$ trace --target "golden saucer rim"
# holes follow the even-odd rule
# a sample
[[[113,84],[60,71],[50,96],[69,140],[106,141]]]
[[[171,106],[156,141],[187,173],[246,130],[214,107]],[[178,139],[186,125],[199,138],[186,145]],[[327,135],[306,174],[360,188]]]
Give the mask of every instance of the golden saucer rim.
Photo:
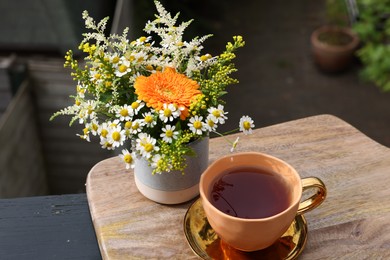
[[[304,249],[306,245],[308,234],[308,230],[307,223],[306,219],[303,214],[296,216],[293,222],[290,226],[295,224],[301,226],[300,238],[299,239],[300,243],[295,246],[290,252],[289,255],[283,260],[293,260],[297,258],[301,254]],[[198,246],[191,243],[191,241],[195,241],[191,237],[192,232],[189,231],[186,224],[188,219],[190,219],[190,212],[198,203],[200,206],[200,208],[203,212],[203,207],[201,207],[202,203],[200,196],[199,198],[192,202],[188,208],[184,216],[183,226],[184,232],[187,242],[194,254],[203,259],[211,259],[207,252],[203,250]],[[198,252],[197,247],[199,250]],[[195,243],[197,242],[192,242]]]

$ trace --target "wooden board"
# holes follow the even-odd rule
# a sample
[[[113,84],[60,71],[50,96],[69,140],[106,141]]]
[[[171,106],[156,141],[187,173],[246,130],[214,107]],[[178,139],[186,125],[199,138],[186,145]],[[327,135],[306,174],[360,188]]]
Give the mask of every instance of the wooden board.
[[[374,259],[390,257],[390,170],[390,149],[375,142],[345,122],[331,115],[320,115],[254,130],[254,135],[241,137],[237,151],[253,151],[264,152],[280,158],[288,162],[296,168],[302,177],[314,176],[321,177],[328,189],[328,196],[323,205],[305,215],[308,222],[309,233],[306,247],[300,259]],[[166,206],[157,204],[146,199],[136,189],[131,171],[125,171],[119,158],[114,157],[100,162],[89,172],[87,180],[87,193],[90,210],[101,252],[104,259],[197,259],[189,247],[183,233],[183,217],[190,203],[174,206]],[[221,138],[210,139],[210,161],[229,153],[229,144]],[[230,139],[236,139],[233,134]]]

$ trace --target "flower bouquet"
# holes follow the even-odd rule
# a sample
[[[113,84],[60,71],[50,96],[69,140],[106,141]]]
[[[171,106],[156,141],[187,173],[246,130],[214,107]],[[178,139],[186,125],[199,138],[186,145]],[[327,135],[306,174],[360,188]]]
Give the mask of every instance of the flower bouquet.
[[[232,62],[235,57],[234,52],[245,44],[241,36],[233,36],[233,42],[227,43],[225,52],[217,56],[202,53],[202,43],[212,35],[194,38],[190,41],[185,41],[182,36],[185,29],[190,25],[191,20],[177,25],[178,14],[172,17],[159,2],[154,1],[158,12],[155,20],[147,22],[144,31],[148,34],[133,41],[127,39],[128,28],[120,35],[113,34],[107,37],[104,33],[108,17],[97,23],[89,15],[87,11],[82,12],[86,27],[90,32],[83,34],[84,38],[79,47],[85,54],[84,62],[80,63],[76,60],[72,51],[68,51],[66,55],[65,67],[69,67],[73,70],[71,74],[77,82],[77,93],[73,97],[76,103],[55,113],[52,118],[61,115],[73,115],[70,125],[76,121],[85,126],[82,133],[78,134],[82,139],[89,141],[91,136],[99,136],[102,149],[113,149],[124,146],[121,156],[126,164],[126,168],[134,167],[135,158],[142,157],[147,160],[155,173],[168,172],[172,170],[185,170],[185,155],[194,155],[188,144],[193,141],[206,136],[211,132],[216,132],[218,125],[224,124],[227,117],[221,97],[226,93],[226,86],[239,82],[229,75],[237,70]],[[240,119],[239,129],[245,133],[250,133],[254,125],[250,117],[245,116]],[[159,37],[159,41],[154,40],[155,35]]]

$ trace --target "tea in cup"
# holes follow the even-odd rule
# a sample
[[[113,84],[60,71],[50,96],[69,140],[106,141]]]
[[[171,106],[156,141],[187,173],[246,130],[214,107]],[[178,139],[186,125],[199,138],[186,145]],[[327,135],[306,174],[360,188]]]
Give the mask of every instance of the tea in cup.
[[[254,152],[239,153],[220,158],[210,165],[202,175],[200,181],[200,195],[202,199],[202,204],[207,218],[211,226],[223,241],[236,249],[244,251],[255,251],[269,247],[283,235],[292,223],[297,214],[302,214],[320,205],[326,197],[326,188],[322,181],[315,177],[301,179],[296,170],[287,163],[275,157],[266,154]],[[316,193],[301,203],[302,191],[312,188],[316,189]]]

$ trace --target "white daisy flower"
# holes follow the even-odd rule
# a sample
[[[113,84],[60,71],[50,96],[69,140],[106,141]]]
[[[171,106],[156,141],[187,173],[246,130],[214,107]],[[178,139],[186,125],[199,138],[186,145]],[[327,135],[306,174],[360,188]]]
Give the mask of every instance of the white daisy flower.
[[[126,166],[126,169],[134,168],[135,166],[135,156],[136,156],[134,152],[132,153],[130,153],[127,149],[123,149],[121,154],[118,156],[125,162]]]
[[[152,112],[146,112],[148,113],[144,113],[143,116],[144,117],[143,120],[142,124],[147,126],[148,127],[152,127],[157,124],[156,120],[154,120],[154,116],[153,116]]]
[[[96,136],[98,133],[99,124],[96,119],[93,119],[92,121],[87,124],[86,123],[86,128],[87,126],[93,136]]]
[[[133,121],[131,125],[131,129],[129,129],[131,134],[136,134],[141,132],[142,130],[142,121],[141,119],[137,119]]]
[[[160,136],[164,139],[162,140],[168,143],[172,143],[173,139],[177,139],[178,137],[179,132],[177,131],[173,131],[175,130],[175,126],[167,125],[163,128],[162,127],[163,134],[162,132]]]
[[[79,124],[83,124],[86,118],[85,115],[86,114],[82,111],[81,110],[78,114],[79,121],[78,119]]]
[[[139,100],[136,101],[131,104],[131,107],[133,110],[134,115],[137,115],[141,108],[143,108],[145,105],[145,103]]]
[[[107,137],[108,142],[112,144],[113,147],[117,147],[122,146],[124,142],[126,139],[125,130],[121,129],[121,127],[119,126],[111,127]]]
[[[114,66],[117,66],[118,62],[119,64],[120,58],[115,52],[114,54],[113,54],[110,56],[109,57],[110,60]]]
[[[118,108],[116,112],[116,116],[120,118],[118,119],[121,121],[129,121],[133,115],[133,110],[130,105],[125,105],[123,106]]]
[[[202,121],[203,117],[201,116],[195,116],[191,118],[188,124],[189,127],[192,132],[198,135],[202,135],[203,131],[206,131],[206,123],[205,125]]]
[[[97,132],[100,137],[101,140],[106,139],[109,132],[109,123],[111,122],[105,122],[100,125],[99,126]]]
[[[218,119],[213,115],[211,114],[209,114],[206,119],[206,127],[208,131],[215,131],[217,128]]]
[[[161,162],[162,158],[163,157],[159,154],[157,154],[152,157],[151,167],[155,169],[156,168],[158,167]],[[160,174],[162,173],[160,172],[159,172]]]
[[[126,137],[130,139],[132,127],[132,121],[126,121],[124,124],[124,128]]]
[[[100,142],[101,148],[109,150],[114,150],[114,147],[113,147],[112,143],[109,142],[107,138],[101,138]]]
[[[139,63],[140,63],[148,59],[148,56],[146,52],[141,51],[136,53],[133,56],[135,61]]]
[[[163,110],[160,110],[159,113],[159,118],[165,123],[169,121],[171,122],[176,118],[180,116],[181,112],[174,104],[163,104]]]
[[[136,40],[130,43],[133,45],[138,46],[139,46],[144,44],[150,41],[152,38],[151,36],[145,37],[146,36],[142,36]]]
[[[76,87],[77,94],[80,98],[84,98],[85,96],[86,89],[87,88],[83,87],[79,82]]]
[[[91,81],[95,83],[95,84],[99,84],[103,82],[102,74],[97,70],[91,70],[90,73],[90,77]]]
[[[202,63],[207,61],[213,57],[211,55],[207,53],[207,54],[200,56],[196,56],[195,59]]]
[[[155,152],[159,151],[159,147],[156,144],[157,140],[153,138],[147,134],[143,133],[142,133],[138,136],[139,138],[135,141],[137,142],[136,147],[136,148],[142,156],[148,159],[152,156],[152,152],[157,151]]]
[[[249,116],[242,116],[239,122],[239,130],[243,132],[245,135],[250,134],[252,134],[252,128],[254,128],[255,127],[254,122]]]
[[[89,134],[90,132],[89,127],[86,126],[83,130],[83,134],[82,135],[78,134],[75,135],[79,136],[82,140],[83,139],[87,141],[90,142],[90,138]]]
[[[227,115],[226,117],[227,112],[224,112],[224,106],[222,105],[218,105],[218,108],[212,107],[208,109],[208,112],[213,115],[217,119],[217,123],[223,124],[225,123],[225,119],[227,119]]]
[[[115,71],[116,72],[114,72],[117,77],[121,77],[125,75],[126,74],[131,71],[130,62],[130,61],[124,58],[121,58]]]

